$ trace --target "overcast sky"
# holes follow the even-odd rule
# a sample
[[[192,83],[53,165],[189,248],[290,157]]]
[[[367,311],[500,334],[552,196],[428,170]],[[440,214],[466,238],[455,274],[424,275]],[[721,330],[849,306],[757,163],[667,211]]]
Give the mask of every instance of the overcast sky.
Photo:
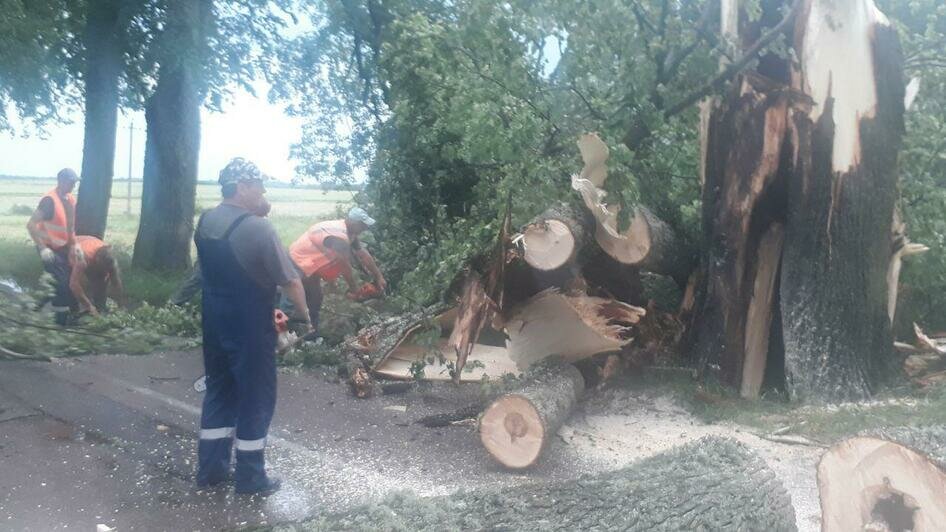
[[[264,97],[257,98],[243,91],[234,96],[233,101],[225,107],[223,114],[202,110],[202,133],[199,166],[199,179],[214,180],[219,171],[232,157],[241,156],[254,160],[264,172],[280,180],[290,180],[294,175],[295,162],[289,159],[290,145],[300,140],[302,119],[286,117],[280,106],[267,103]],[[54,176],[62,167],[70,167],[80,171],[83,137],[82,113],[76,112],[72,124],[47,127],[47,135],[44,139],[34,134],[26,138],[0,132],[0,175],[41,176]],[[115,178],[123,178],[128,174],[129,152],[129,124],[134,123],[132,155],[132,176],[141,178],[144,152],[144,112],[131,115],[119,114],[115,167]]]

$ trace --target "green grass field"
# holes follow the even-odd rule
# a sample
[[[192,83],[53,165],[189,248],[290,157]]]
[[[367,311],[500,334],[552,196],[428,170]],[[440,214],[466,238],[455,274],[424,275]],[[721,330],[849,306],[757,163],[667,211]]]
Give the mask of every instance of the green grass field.
[[[21,179],[0,177],[0,269],[0,279],[11,279],[24,286],[34,286],[43,270],[25,227],[29,217],[44,193],[55,186],[55,179]],[[129,295],[134,299],[160,303],[177,283],[177,278],[129,270],[130,258],[138,228],[141,199],[141,182],[132,182],[130,203],[127,199],[128,184],[124,180],[114,183],[105,240],[117,249],[126,268],[125,277]],[[351,203],[354,193],[349,191],[326,191],[304,188],[287,188],[270,186],[266,195],[272,205],[270,218],[282,240],[287,246],[312,223],[334,217],[338,211],[346,209]],[[197,184],[197,210],[211,208],[220,201],[220,188],[212,184]]]

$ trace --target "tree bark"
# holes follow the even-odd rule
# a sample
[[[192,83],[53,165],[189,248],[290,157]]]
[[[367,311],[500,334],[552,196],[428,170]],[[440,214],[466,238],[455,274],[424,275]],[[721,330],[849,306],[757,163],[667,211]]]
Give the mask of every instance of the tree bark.
[[[704,375],[716,374],[721,381],[753,395],[758,384],[759,354],[784,351],[785,387],[793,400],[842,401],[866,398],[892,361],[887,279],[891,256],[890,233],[897,182],[896,160],[903,131],[903,95],[902,60],[896,34],[871,0],[802,0],[791,35],[799,60],[793,63],[773,55],[763,57],[755,71],[743,74],[723,100],[707,104],[703,195],[704,273],[689,334],[691,351]],[[778,251],[763,245],[763,237],[777,224],[784,226],[784,241]],[[771,286],[771,271],[777,271],[776,292],[766,312],[757,292],[761,285]],[[740,30],[738,42],[753,42],[746,32],[760,30],[729,23]],[[774,11],[780,2],[770,2],[763,9]],[[753,367],[744,368],[751,354]],[[777,323],[765,325],[772,315]]]
[[[380,502],[340,513],[321,516],[285,529],[299,531],[346,530],[412,530],[424,532],[447,530],[621,530],[639,532],[664,532],[686,530],[765,530],[784,532],[796,530],[795,513],[788,494],[773,472],[742,444],[727,439],[705,438],[698,441],[640,461],[620,470],[558,483],[539,483],[482,489],[440,497],[422,498],[403,493],[390,496]]]
[[[167,51],[160,68],[156,90],[146,103],[147,132],[143,178],[142,213],[134,250],[133,264],[137,267],[153,270],[183,271],[190,267],[191,238],[193,231],[200,136],[200,109],[204,92],[200,61],[206,45],[206,35],[202,27],[209,14],[208,0],[176,0],[169,3],[164,39]]]
[[[681,287],[685,286],[695,262],[695,258],[685,243],[670,226],[661,220],[643,205],[635,207],[630,226],[622,232],[618,225],[619,206],[605,204],[607,194],[603,188],[607,175],[608,148],[596,134],[586,134],[579,139],[578,144],[585,165],[580,174],[572,176],[572,188],[579,193],[583,203],[595,220],[595,239],[605,253],[619,263],[655,273],[671,276]]]
[[[855,530],[911,530],[916,532],[942,530],[946,520],[946,430],[942,427],[903,427],[872,432],[843,441],[827,451],[818,465],[818,482],[822,511],[822,531],[829,532]]]
[[[725,102],[714,104],[708,123],[702,220],[703,237],[707,247],[703,260],[704,272],[690,332],[691,351],[701,371],[715,374],[721,382],[737,388],[742,388],[747,339],[747,326],[757,272],[762,264],[775,261],[776,271],[780,250],[771,250],[766,260],[759,256],[763,238],[784,216],[784,189],[785,171],[779,167],[786,164],[790,150],[785,147],[789,94],[768,80],[753,75],[740,78]],[[766,351],[770,342],[767,331],[752,340],[753,349]]]
[[[897,159],[903,132],[904,95],[903,60],[896,32],[870,0],[811,0],[804,24],[795,37],[795,48],[802,51],[802,67],[795,80],[796,89],[812,96],[815,105],[810,108],[794,108],[792,114],[792,133],[795,140],[796,158],[788,192],[787,226],[781,280],[781,297],[788,390],[792,398],[837,401],[865,399],[884,373],[891,373],[893,340],[887,310],[887,273],[890,256],[890,230],[897,193]],[[843,26],[833,25],[836,20],[847,21]]]
[[[76,214],[76,233],[80,235],[92,235],[103,239],[106,228],[114,169],[117,119],[119,100],[119,80],[122,70],[122,47],[120,43],[120,3],[115,0],[90,0],[87,7],[86,24],[83,40],[86,49],[84,80],[85,120],[81,177]]]
[[[549,361],[531,369],[520,389],[500,396],[487,407],[480,418],[478,429],[481,441],[489,453],[504,466],[511,469],[524,469],[534,465],[570,414],[584,390],[585,384],[582,375],[573,365],[559,361]]]

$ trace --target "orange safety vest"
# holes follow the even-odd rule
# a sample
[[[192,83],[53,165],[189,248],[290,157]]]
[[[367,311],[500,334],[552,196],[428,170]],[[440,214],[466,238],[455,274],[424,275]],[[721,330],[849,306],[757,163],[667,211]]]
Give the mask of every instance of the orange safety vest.
[[[82,251],[87,261],[91,261],[99,250],[107,245],[101,240],[93,236],[82,235],[76,237],[76,243]]]
[[[330,281],[336,279],[342,272],[343,258],[335,251],[326,247],[324,243],[326,238],[333,237],[341,239],[350,245],[350,241],[344,220],[332,220],[318,223],[312,226],[291,245],[289,249],[291,258],[300,269],[306,277],[316,274],[323,279]]]
[[[37,225],[44,232],[43,241],[44,245],[52,249],[57,250],[75,242],[74,217],[76,201],[72,194],[67,194],[65,199],[71,205],[71,211],[73,215],[70,221],[64,205],[55,187],[42,197],[49,197],[53,201],[54,207],[54,215],[52,219],[39,222]]]

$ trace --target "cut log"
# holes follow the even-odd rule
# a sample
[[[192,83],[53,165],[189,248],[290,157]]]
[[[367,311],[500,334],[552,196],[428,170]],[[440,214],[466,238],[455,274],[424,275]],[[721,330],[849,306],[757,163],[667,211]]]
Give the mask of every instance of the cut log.
[[[525,369],[553,354],[561,356],[567,361],[572,362],[600,353],[619,350],[632,340],[630,327],[637,323],[646,312],[643,308],[625,304],[615,300],[586,296],[566,296],[554,290],[546,290],[511,311],[511,317],[506,321],[507,347],[510,357],[520,369]]]
[[[827,451],[818,465],[818,482],[822,512],[822,530],[826,532],[862,530],[908,530],[916,532],[937,531],[946,529],[946,451],[946,430],[942,427],[925,428],[903,428],[879,432],[872,436],[860,436],[843,441]]]
[[[619,530],[635,532],[665,532],[685,530],[763,530],[785,532],[797,530],[790,497],[773,472],[742,444],[727,439],[706,438],[674,450],[641,460],[619,470],[557,483],[540,483],[481,489],[444,496],[425,498],[403,493],[388,496],[384,500],[340,513],[318,516],[303,524],[280,526],[280,530],[308,531],[349,530],[409,530],[421,532],[439,532],[443,530]]]
[[[593,222],[585,212],[563,203],[549,208],[531,222],[522,228],[520,235],[513,239],[521,245],[523,259],[533,268],[543,271],[549,271],[564,267],[574,262],[579,252],[590,238]]]
[[[595,240],[606,253],[620,263],[672,277],[680,286],[684,286],[694,266],[694,258],[682,239],[674,232],[672,228],[644,206],[636,207],[629,227],[623,232],[618,228],[619,205],[606,204],[607,193],[602,188],[607,177],[606,163],[608,156],[608,148],[596,134],[585,134],[577,141],[585,164],[581,174],[572,176],[572,188],[578,192],[584,204],[595,219]]]
[[[580,372],[573,365],[558,361],[540,365],[532,369],[524,379],[523,387],[514,392],[504,394],[490,404],[482,414],[478,428],[481,442],[490,454],[504,466],[513,469],[523,469],[534,465],[571,412],[584,390],[585,384]]]

